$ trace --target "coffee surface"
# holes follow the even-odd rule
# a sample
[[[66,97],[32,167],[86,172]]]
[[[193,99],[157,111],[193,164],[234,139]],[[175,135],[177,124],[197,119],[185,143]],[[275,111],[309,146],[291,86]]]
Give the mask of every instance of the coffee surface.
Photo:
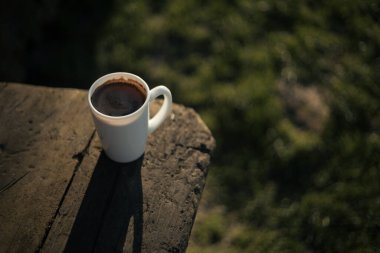
[[[140,108],[145,102],[146,96],[135,84],[124,82],[113,82],[115,83],[104,84],[96,88],[94,92],[91,97],[91,101],[94,107],[100,112],[107,115],[112,116],[122,116],[130,114],[134,112]]]

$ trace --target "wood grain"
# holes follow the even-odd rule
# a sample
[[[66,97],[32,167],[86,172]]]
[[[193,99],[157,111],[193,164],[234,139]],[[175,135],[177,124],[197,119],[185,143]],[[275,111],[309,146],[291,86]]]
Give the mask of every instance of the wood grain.
[[[93,126],[86,103],[86,91],[44,88],[13,84],[0,84],[0,91],[0,151],[0,186],[2,190],[0,194],[0,225],[0,252],[18,252],[31,251],[56,252],[185,252],[206,178],[211,152],[216,144],[210,132],[194,110],[175,104],[171,115],[158,130],[149,136],[145,154],[137,161],[124,164],[116,163],[108,159],[102,151],[100,142]],[[152,114],[160,107],[160,101],[151,104]],[[15,109],[24,111],[17,116],[13,113]],[[26,131],[31,126],[32,130]]]
[[[68,184],[74,175],[74,170],[78,163],[75,154],[79,153],[85,148],[91,137],[93,129],[89,112],[85,105],[85,98],[82,91],[70,89],[57,89],[16,84],[0,83],[0,90],[0,212],[0,252],[29,252],[38,249],[56,216],[57,208],[65,196]]]

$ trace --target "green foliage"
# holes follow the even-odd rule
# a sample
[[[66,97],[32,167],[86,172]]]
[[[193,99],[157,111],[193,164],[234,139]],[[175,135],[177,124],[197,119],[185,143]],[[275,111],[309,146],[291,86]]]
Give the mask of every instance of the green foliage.
[[[227,226],[226,225],[226,221],[224,216],[219,212],[215,212],[208,215],[209,216],[203,218],[202,222],[198,225],[197,229],[193,232],[193,237],[196,243],[202,246],[205,246],[213,244],[220,242],[223,236],[225,235]]]
[[[197,109],[212,129],[218,144],[211,175],[219,185],[216,198],[248,226],[244,233],[240,233],[230,242],[231,252],[240,250],[264,252],[354,252],[364,250],[371,252],[379,246],[380,237],[376,231],[380,225],[376,214],[380,212],[379,198],[380,160],[380,92],[379,77],[380,27],[379,23],[380,7],[376,1],[247,1],[172,1],[153,4],[141,1],[119,2],[119,7],[108,23],[98,44],[98,62],[105,73],[118,68],[137,73],[147,78],[150,83],[168,85],[173,91],[175,100]],[[207,222],[197,223],[193,236],[200,246],[212,245],[223,239],[223,222],[221,218],[211,216]],[[292,106],[299,95],[306,94],[298,106]]]

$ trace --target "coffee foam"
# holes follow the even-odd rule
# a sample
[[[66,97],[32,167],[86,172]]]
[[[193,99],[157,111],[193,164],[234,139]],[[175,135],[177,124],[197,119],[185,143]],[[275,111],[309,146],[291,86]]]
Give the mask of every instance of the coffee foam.
[[[134,79],[129,78],[127,79],[126,79],[122,77],[120,78],[115,78],[108,80],[100,85],[100,86],[115,83],[126,83],[134,85],[145,97],[147,96],[147,92],[144,86],[139,82]]]

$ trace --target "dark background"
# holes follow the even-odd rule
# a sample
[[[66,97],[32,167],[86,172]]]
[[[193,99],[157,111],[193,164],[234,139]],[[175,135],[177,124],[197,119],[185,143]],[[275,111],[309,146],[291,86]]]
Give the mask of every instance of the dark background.
[[[26,1],[16,0],[14,1],[2,1],[1,8],[1,27],[0,46],[2,58],[0,65],[0,79],[4,81],[21,82],[42,85],[65,87],[88,88],[95,79],[100,75],[96,60],[96,42],[102,34],[102,27],[109,18],[115,5],[112,1],[75,1],[71,0],[67,1],[54,0],[50,1]]]

